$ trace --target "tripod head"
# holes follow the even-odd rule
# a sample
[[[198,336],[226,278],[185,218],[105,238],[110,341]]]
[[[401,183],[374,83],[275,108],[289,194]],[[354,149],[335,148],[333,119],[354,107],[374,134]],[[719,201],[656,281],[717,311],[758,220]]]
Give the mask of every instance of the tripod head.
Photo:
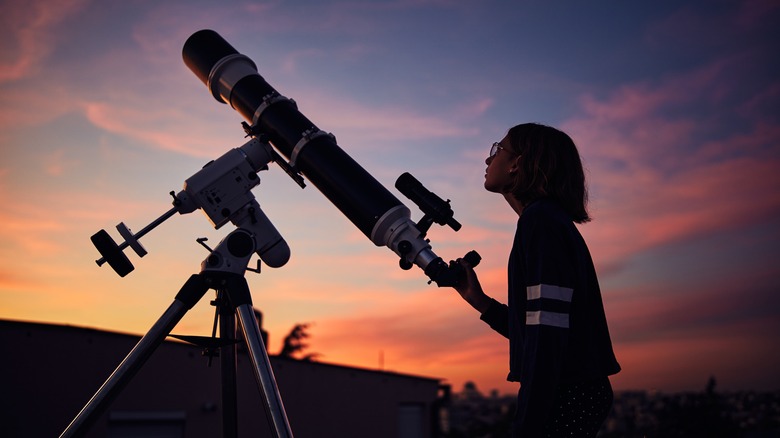
[[[217,159],[208,163],[185,181],[183,189],[178,193],[171,192],[174,207],[134,235],[122,222],[116,227],[124,240],[119,246],[104,229],[90,238],[103,257],[95,262],[100,266],[107,262],[122,278],[135,268],[123,251],[129,246],[142,258],[147,253],[138,240],[147,233],[176,213],[187,214],[199,209],[206,215],[216,230],[229,222],[246,231],[252,237],[253,251],[270,267],[282,267],[290,258],[290,248],[262,210],[251,190],[261,182],[256,172],[268,169],[267,164],[272,161],[281,161],[269,144],[256,136],[242,146],[230,150]]]

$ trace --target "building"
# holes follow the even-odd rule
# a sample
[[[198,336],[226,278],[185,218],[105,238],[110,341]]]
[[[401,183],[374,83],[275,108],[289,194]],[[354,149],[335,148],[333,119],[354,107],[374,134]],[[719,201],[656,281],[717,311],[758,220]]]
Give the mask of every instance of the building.
[[[5,353],[0,365],[1,386],[0,409],[0,425],[3,437],[58,437],[138,341],[139,336],[62,325],[0,320],[0,337]],[[298,438],[315,437],[340,437],[411,438],[436,436],[437,424],[439,380],[431,378],[270,356],[270,360],[293,434]],[[105,437],[149,436],[160,437],[222,437],[221,389],[219,359],[214,360],[210,368],[199,347],[177,341],[165,341],[90,429],[88,436]],[[275,436],[266,419],[263,402],[248,355],[238,354],[238,436]]]

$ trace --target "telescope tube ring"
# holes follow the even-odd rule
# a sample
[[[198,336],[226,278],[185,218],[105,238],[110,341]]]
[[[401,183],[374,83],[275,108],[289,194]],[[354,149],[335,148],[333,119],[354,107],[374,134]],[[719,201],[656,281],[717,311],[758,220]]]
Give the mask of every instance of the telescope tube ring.
[[[257,126],[263,112],[270,106],[275,103],[282,101],[290,101],[297,109],[297,106],[294,100],[277,93],[270,93],[262,98],[262,102],[257,108],[252,118],[252,125]]]
[[[327,136],[331,137],[335,143],[335,136],[332,134],[321,130],[315,127],[313,127],[303,132],[301,137],[294,147],[291,153],[290,160],[290,165],[294,167],[296,162],[297,157],[300,153],[303,148],[310,142],[315,139],[320,137]]]

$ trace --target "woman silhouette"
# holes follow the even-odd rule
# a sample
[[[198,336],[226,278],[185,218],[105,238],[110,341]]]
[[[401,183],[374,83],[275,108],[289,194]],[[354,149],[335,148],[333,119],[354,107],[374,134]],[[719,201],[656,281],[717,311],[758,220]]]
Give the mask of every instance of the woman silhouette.
[[[595,437],[609,412],[614,397],[608,376],[618,373],[620,368],[613,351],[595,269],[587,246],[575,225],[591,221],[586,208],[587,194],[582,164],[576,146],[568,135],[552,127],[531,123],[514,126],[501,141],[493,144],[486,162],[485,188],[491,192],[501,194],[519,217],[508,264],[508,302],[502,304],[485,294],[473,269],[461,259],[455,260],[465,269],[465,280],[455,287],[464,300],[481,313],[481,319],[496,331],[509,339],[510,359],[508,380],[519,382],[518,403],[512,434],[519,437]]]

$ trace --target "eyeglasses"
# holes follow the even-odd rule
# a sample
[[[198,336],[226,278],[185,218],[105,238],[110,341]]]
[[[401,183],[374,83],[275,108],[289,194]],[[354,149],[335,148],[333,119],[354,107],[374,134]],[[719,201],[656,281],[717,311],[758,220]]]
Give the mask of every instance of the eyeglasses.
[[[499,150],[504,150],[511,154],[519,157],[522,156],[522,155],[515,152],[503,146],[502,146],[500,142],[494,142],[490,150],[489,154],[489,158],[493,158],[497,154]]]
[[[500,150],[506,150],[509,152],[511,152],[501,145],[500,142],[494,142],[490,150],[489,157],[490,158],[494,157],[498,152]]]

